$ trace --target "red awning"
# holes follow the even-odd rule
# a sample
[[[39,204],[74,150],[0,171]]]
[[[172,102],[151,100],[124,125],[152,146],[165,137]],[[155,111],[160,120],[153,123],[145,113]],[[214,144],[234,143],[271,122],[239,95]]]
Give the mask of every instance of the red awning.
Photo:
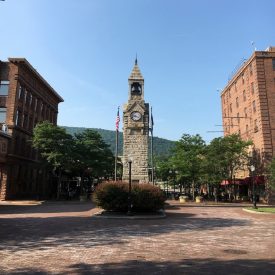
[[[254,179],[254,183],[259,185],[261,184],[265,184],[265,177],[261,175],[262,176],[257,176],[253,177],[253,180],[252,177],[248,177],[244,179],[246,185],[247,184],[252,184]]]
[[[235,179],[234,181],[234,178],[231,182],[231,180],[223,180],[220,185],[224,185],[223,186],[232,184],[232,185],[236,184],[234,185],[239,185],[244,184],[244,179]]]
[[[225,186],[232,184],[233,185],[248,185],[253,183],[252,178],[253,177],[247,177],[243,179],[237,179],[230,181],[232,180],[223,180],[220,184],[220,185]],[[265,180],[264,176],[255,176],[254,178],[253,176],[254,183],[258,185],[263,184],[265,184]]]

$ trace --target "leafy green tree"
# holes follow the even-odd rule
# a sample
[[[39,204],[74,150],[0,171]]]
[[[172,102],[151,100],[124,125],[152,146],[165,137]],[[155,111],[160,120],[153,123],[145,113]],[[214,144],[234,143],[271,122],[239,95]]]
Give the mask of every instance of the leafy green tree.
[[[57,196],[59,199],[61,188],[61,181],[62,171],[70,167],[73,161],[72,155],[72,151],[74,142],[72,136],[66,133],[66,130],[47,121],[37,124],[34,129],[33,136],[32,140],[34,148],[38,149],[42,156],[54,169],[58,171],[58,181]]]
[[[163,181],[167,181],[167,180],[169,176],[169,170],[170,166],[169,163],[169,159],[166,157],[156,157],[154,162],[155,162],[156,169],[155,171],[157,179]]]
[[[250,158],[249,154],[248,149],[253,143],[250,141],[246,141],[242,140],[238,134],[234,134],[223,137],[216,138],[211,141],[211,143],[207,146],[206,155],[205,170],[207,171],[206,176],[209,182],[218,185],[222,180],[227,179],[232,182],[234,174],[239,170],[246,168],[249,163]]]
[[[271,162],[268,168],[269,176],[269,185],[272,190],[275,190],[275,157],[274,157]]]
[[[194,135],[184,134],[180,140],[176,142],[173,156],[170,158],[170,162],[174,170],[178,171],[177,177],[181,179],[190,179],[192,183],[192,196],[194,201],[195,193],[195,183],[201,179],[203,172],[202,167],[203,169],[203,164],[206,146],[205,142],[200,135]]]
[[[112,174],[113,170],[114,161],[114,157],[108,146],[104,141],[99,133],[90,129],[88,129],[83,132],[75,135],[74,163],[74,170],[77,170],[81,179],[81,186],[82,188],[83,178],[88,169],[94,176],[106,176]],[[83,191],[83,188],[80,189]]]

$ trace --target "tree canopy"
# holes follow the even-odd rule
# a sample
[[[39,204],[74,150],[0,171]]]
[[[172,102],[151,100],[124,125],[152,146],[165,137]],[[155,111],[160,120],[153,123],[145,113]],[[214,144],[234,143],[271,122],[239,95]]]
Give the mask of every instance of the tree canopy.
[[[69,170],[79,174],[76,176],[82,176],[87,169],[91,170],[94,176],[104,176],[108,173],[111,173],[113,162],[113,155],[108,146],[103,140],[100,134],[95,131],[88,129],[85,131],[74,136],[67,133],[65,129],[48,122],[43,122],[35,126],[33,138],[33,146],[40,151],[42,157],[51,165],[55,168],[58,168],[62,170]]]

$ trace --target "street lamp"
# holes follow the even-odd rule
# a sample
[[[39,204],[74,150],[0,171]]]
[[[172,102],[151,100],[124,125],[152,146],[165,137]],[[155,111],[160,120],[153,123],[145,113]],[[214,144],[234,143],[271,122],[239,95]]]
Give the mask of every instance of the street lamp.
[[[132,215],[132,205],[131,190],[132,186],[131,185],[131,177],[132,161],[133,161],[131,156],[128,157],[129,171],[129,185],[128,200],[128,208],[127,215]]]
[[[256,209],[257,209],[256,202],[255,187],[254,175],[255,167],[254,165],[251,165],[250,168],[252,179],[252,196],[253,208]]]

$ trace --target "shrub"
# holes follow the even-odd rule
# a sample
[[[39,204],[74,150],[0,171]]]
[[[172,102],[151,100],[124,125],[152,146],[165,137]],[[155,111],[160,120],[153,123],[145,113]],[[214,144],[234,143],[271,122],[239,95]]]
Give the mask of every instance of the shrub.
[[[113,211],[117,211],[126,212],[128,208],[128,200],[129,184],[125,182],[107,182],[99,185],[96,189],[93,196],[94,201],[96,205],[106,210]],[[154,186],[150,184],[132,184],[132,190],[131,194],[132,202],[132,211],[137,212],[151,211],[155,211],[164,208],[165,197],[162,191],[159,187]]]

